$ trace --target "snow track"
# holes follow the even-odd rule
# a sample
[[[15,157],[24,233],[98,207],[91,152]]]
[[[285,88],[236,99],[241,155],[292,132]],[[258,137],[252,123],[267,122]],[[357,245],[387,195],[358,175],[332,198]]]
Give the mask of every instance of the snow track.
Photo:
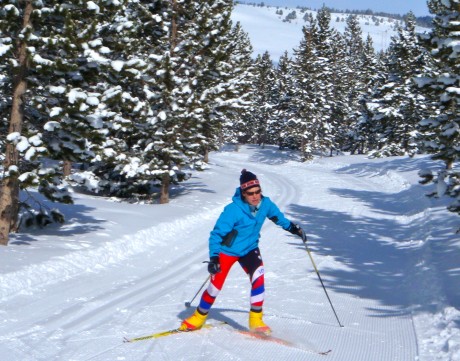
[[[387,164],[380,167],[360,158],[352,165],[339,158],[319,159],[307,165],[291,161],[289,153],[280,153],[272,148],[244,147],[238,152],[214,153],[209,171],[195,175],[189,182],[190,193],[174,198],[169,206],[146,206],[147,216],[127,219],[138,221],[135,232],[111,233],[87,248],[82,246],[95,232],[69,243],[64,253],[1,275],[0,306],[3,321],[0,325],[0,355],[6,361],[167,360],[300,360],[373,361],[429,361],[430,346],[424,341],[421,356],[415,327],[424,319],[413,320],[419,296],[432,303],[434,292],[442,293],[442,288],[431,286],[418,293],[420,285],[436,282],[436,274],[427,275],[420,267],[429,257],[423,246],[430,234],[425,201],[400,204],[397,200],[407,200],[421,194]],[[339,327],[300,239],[267,222],[263,229],[260,246],[266,269],[265,319],[276,334],[309,350],[332,351],[327,357],[277,344],[249,339],[230,329],[246,329],[250,290],[247,277],[238,266],[234,267],[209,316],[210,322],[226,321],[230,326],[131,344],[121,344],[123,336],[138,336],[175,327],[194,310],[183,307],[190,300],[207,277],[206,266],[201,262],[208,259],[207,239],[216,219],[233,194],[242,167],[258,175],[265,195],[269,196],[290,219],[304,227],[309,237],[309,246],[344,328]],[[123,214],[123,204],[114,203],[104,211],[107,219],[115,225],[124,223],[115,214]],[[455,311],[445,314],[454,333]],[[21,251],[12,245],[8,250]]]

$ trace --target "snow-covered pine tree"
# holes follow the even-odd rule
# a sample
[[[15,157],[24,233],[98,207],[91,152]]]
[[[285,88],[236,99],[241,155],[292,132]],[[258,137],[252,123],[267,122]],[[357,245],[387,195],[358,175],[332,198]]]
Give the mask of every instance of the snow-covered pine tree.
[[[194,125],[192,110],[189,100],[192,96],[192,88],[193,84],[192,75],[195,60],[194,55],[197,49],[189,34],[194,30],[194,21],[192,15],[199,4],[191,4],[179,0],[159,1],[164,11],[155,15],[162,15],[168,27],[168,32],[162,38],[157,49],[149,57],[149,66],[156,72],[150,80],[149,91],[153,92],[150,105],[151,113],[148,121],[150,125],[148,148],[155,159],[155,170],[151,172],[151,178],[160,181],[160,203],[169,203],[170,184],[178,182],[186,178],[182,167],[189,165],[189,152],[191,148],[196,148],[193,154],[197,154],[200,145],[196,143],[189,144]]]
[[[235,52],[242,50],[235,33],[232,28],[231,15],[233,4],[232,0],[207,0],[196,2],[196,11],[191,15],[194,25],[186,35],[193,44],[191,82],[192,96],[189,101],[193,107],[194,129],[191,134],[199,145],[201,158],[207,163],[209,151],[218,149],[223,141],[223,127],[232,117],[234,113],[244,102],[241,98],[243,89],[248,85],[244,81],[239,90],[235,79],[241,80],[242,72],[247,70],[239,68],[247,59],[239,59],[234,56]]]
[[[273,108],[277,102],[276,76],[272,61],[267,50],[262,56],[258,56],[255,62],[255,80],[253,84],[254,99],[252,115],[248,122],[247,127],[248,134],[251,134],[251,141],[263,146],[268,143],[270,143],[270,125],[273,120]]]
[[[331,142],[329,146],[330,156],[335,152],[341,151],[345,146],[348,132],[351,127],[351,121],[349,116],[352,112],[352,108],[350,102],[350,95],[353,91],[356,85],[348,82],[349,67],[350,59],[347,55],[347,48],[345,40],[339,32],[332,33],[332,44],[333,50],[331,58],[332,76],[330,80],[332,88],[332,92],[330,118],[328,122],[330,127]],[[356,78],[360,77],[356,71]]]
[[[55,201],[71,202],[70,196],[62,187],[63,172],[56,161],[77,161],[89,157],[100,138],[100,124],[92,120],[90,115],[98,105],[98,95],[87,90],[86,85],[95,80],[91,71],[91,56],[87,51],[94,34],[99,15],[110,16],[118,5],[110,1],[64,1],[57,3],[53,1],[0,1],[0,70],[4,79],[3,88],[11,91],[11,98],[3,96],[2,100],[10,108],[6,141],[6,153],[2,183],[2,195],[0,199],[0,244],[7,244],[8,233],[16,229],[19,210],[19,189],[34,186],[47,197]],[[40,218],[62,220],[61,215],[55,212],[49,214],[44,208]],[[45,154],[48,163],[42,162]]]
[[[374,92],[386,79],[385,75],[387,71],[384,61],[384,57],[382,53],[375,54],[372,38],[369,34],[366,40],[364,50],[364,62],[362,71],[363,77],[363,82],[365,87],[359,101],[360,105],[356,124],[350,131],[351,154],[356,152],[363,154],[369,151],[377,148],[377,135],[373,127],[372,114],[370,107],[372,104],[370,101]]]
[[[435,17],[433,21],[434,25],[432,32],[425,37],[424,44],[436,61],[437,68],[433,67],[432,69],[416,79],[418,85],[435,103],[438,110],[435,114],[423,120],[421,124],[425,133],[426,149],[433,154],[432,158],[443,161],[446,167],[435,175],[430,172],[423,172],[424,182],[432,180],[438,185],[437,190],[438,196],[448,195],[454,199],[448,210],[460,214],[460,171],[458,167],[460,156],[460,113],[459,109],[460,97],[460,0],[430,0],[428,4],[430,11]]]
[[[160,203],[169,202],[169,186],[186,178],[185,168],[199,167],[203,159],[202,150],[211,144],[214,149],[217,140],[221,135],[221,120],[219,116],[234,103],[227,100],[235,95],[229,89],[228,80],[233,76],[231,64],[228,60],[231,55],[229,42],[231,1],[202,1],[190,2],[157,0],[153,1],[129,1],[114,21],[100,27],[99,35],[103,44],[115,50],[105,56],[105,80],[97,85],[104,98],[98,116],[110,123],[104,151],[98,155],[91,168],[99,180],[98,186],[108,193],[124,197],[139,197],[150,198],[156,185],[160,186]],[[84,176],[78,173],[77,177],[88,183]]]
[[[254,71],[254,62],[252,58],[253,49],[248,34],[244,32],[239,21],[233,28],[231,34],[231,57],[230,61],[232,66],[231,73],[231,79],[228,81],[235,100],[237,105],[227,110],[223,115],[224,126],[223,131],[223,140],[230,143],[247,142],[246,133],[247,122],[250,117],[253,110],[252,105],[254,95],[252,85],[255,76]]]
[[[127,1],[114,18],[101,24],[98,28],[98,41],[107,51],[94,61],[100,76],[100,81],[91,85],[92,89],[101,94],[101,103],[94,118],[101,119],[106,124],[103,148],[94,158],[86,172],[73,174],[72,179],[80,183],[91,191],[95,191],[124,198],[149,199],[159,182],[158,178],[164,173],[153,146],[154,139],[157,129],[151,107],[157,96],[153,89],[158,69],[150,64],[157,53],[162,53],[168,38],[169,25],[168,10],[168,3],[159,1]]]
[[[310,160],[313,156],[314,144],[316,137],[316,128],[318,128],[320,122],[321,86],[319,76],[323,65],[317,54],[315,43],[317,28],[316,21],[310,14],[308,24],[302,28],[303,36],[298,48],[294,49],[295,58],[292,65],[293,81],[294,81],[292,103],[293,115],[290,119],[290,128],[293,129],[292,136],[299,138],[301,157],[302,161]]]
[[[348,108],[345,119],[340,125],[340,129],[339,133],[342,140],[341,149],[346,150],[352,150],[357,147],[356,143],[357,139],[353,130],[356,129],[358,120],[361,114],[361,98],[366,95],[365,75],[367,71],[366,65],[366,57],[365,53],[366,45],[362,36],[362,31],[358,19],[356,15],[349,15],[346,20],[346,27],[343,35],[346,46],[345,51],[344,70],[344,77],[341,82],[346,86],[344,90],[347,97],[347,102]]]
[[[374,156],[409,155],[411,156],[421,151],[418,133],[418,124],[427,114],[427,106],[425,98],[417,91],[413,78],[422,73],[429,64],[430,59],[425,49],[421,46],[415,31],[415,16],[410,12],[405,19],[405,27],[398,29],[397,35],[392,38],[387,57],[387,67],[388,71],[386,81],[377,91],[374,98],[372,110],[373,114],[374,126],[378,133],[379,143],[378,149],[371,154]]]
[[[314,103],[315,111],[313,115],[313,126],[309,129],[313,134],[312,142],[310,143],[312,150],[326,155],[335,144],[334,133],[336,130],[336,119],[332,114],[334,109],[335,83],[336,79],[334,73],[336,69],[334,64],[335,56],[334,40],[338,38],[337,32],[330,27],[331,16],[330,11],[324,6],[317,12],[317,30],[314,34],[313,40],[313,44],[316,53],[315,66],[316,72],[314,76],[315,89],[314,90],[316,99]]]
[[[272,124],[273,140],[281,148],[299,149],[300,144],[291,127],[294,123],[290,120],[294,117],[295,113],[292,102],[294,94],[294,87],[295,85],[292,68],[292,61],[286,51],[280,58],[276,69],[277,95],[277,102],[274,108],[274,120]]]

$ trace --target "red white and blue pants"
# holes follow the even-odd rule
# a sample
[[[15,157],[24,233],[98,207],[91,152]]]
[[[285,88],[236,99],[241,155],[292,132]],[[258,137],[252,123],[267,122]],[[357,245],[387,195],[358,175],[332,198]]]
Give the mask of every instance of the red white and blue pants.
[[[208,313],[218,295],[222,289],[225,281],[230,270],[237,261],[249,277],[251,284],[250,302],[252,311],[261,311],[263,306],[265,290],[264,283],[264,268],[262,258],[258,247],[245,255],[240,257],[236,256],[232,256],[222,253],[219,254],[219,259],[221,270],[219,273],[211,276],[211,281],[209,284],[207,289],[203,292],[198,309],[201,313],[205,314]]]

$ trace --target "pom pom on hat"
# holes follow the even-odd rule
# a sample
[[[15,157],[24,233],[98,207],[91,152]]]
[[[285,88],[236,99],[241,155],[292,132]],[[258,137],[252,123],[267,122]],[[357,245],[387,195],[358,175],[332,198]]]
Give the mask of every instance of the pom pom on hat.
[[[241,190],[246,190],[255,186],[260,186],[260,183],[256,175],[251,172],[250,172],[245,169],[241,170],[240,183]]]

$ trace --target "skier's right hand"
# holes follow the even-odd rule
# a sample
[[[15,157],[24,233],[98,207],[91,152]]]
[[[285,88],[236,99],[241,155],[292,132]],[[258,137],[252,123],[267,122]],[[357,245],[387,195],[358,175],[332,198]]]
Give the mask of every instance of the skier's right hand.
[[[221,270],[218,256],[214,256],[212,257],[211,257],[209,262],[208,265],[208,272],[213,275],[220,272]]]

